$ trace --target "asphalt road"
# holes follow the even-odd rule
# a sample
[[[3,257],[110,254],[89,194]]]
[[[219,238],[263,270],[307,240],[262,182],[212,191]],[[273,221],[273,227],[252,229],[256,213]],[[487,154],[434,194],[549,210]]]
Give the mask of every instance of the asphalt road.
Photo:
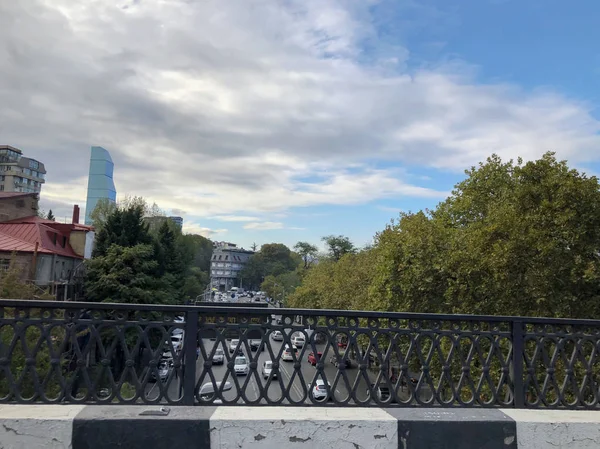
[[[260,398],[260,403],[267,403],[266,398],[274,402],[281,401],[286,404],[290,401],[294,403],[311,402],[309,394],[312,390],[309,386],[314,382],[318,370],[310,364],[307,359],[309,354],[313,349],[309,346],[298,351],[301,356],[300,363],[281,360],[280,355],[281,348],[284,343],[269,339],[270,352],[268,348],[263,351],[253,351],[248,348],[244,347],[242,351],[250,363],[256,363],[256,373],[251,369],[249,375],[236,375],[226,360],[223,365],[213,365],[209,368],[204,368],[204,359],[202,355],[196,360],[196,380],[197,390],[203,384],[212,382],[209,372],[213,375],[215,381],[225,381],[231,383],[232,389],[223,393],[225,401],[234,401],[240,403],[256,403]],[[324,366],[324,375],[332,387],[330,391],[337,401],[342,401],[349,399],[348,387],[342,376],[335,382],[338,369],[329,361],[334,351],[330,348],[323,358]],[[146,398],[153,400],[161,396],[161,385],[163,390],[163,394],[174,400],[178,399],[180,393],[179,384],[180,378],[172,373],[166,383],[159,382],[149,383],[146,389]],[[356,390],[360,401],[367,398],[367,380],[359,375],[361,371],[354,367],[346,370],[350,387],[353,388],[358,379]],[[277,359],[279,355],[279,378],[264,379],[261,372],[264,361]],[[209,339],[203,339],[203,345],[208,356],[217,342]],[[222,348],[230,355],[231,360],[235,359],[229,351],[230,340],[227,340],[227,347]],[[320,344],[316,346],[317,351],[323,352],[326,344]]]

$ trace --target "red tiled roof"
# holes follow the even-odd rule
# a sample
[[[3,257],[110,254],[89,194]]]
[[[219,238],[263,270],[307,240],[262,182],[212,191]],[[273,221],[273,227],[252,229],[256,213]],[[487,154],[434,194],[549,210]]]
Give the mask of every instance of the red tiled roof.
[[[18,223],[22,224],[27,223],[33,223],[44,224],[48,226],[52,227],[64,232],[68,232],[72,230],[93,231],[95,227],[77,223],[76,224],[68,223],[62,223],[35,216],[26,217],[2,222],[0,223]]]
[[[0,223],[0,251],[9,252],[15,251],[32,252],[35,250],[35,244],[38,243],[38,253],[54,254],[76,258],[83,258],[74,252],[68,241],[70,232],[62,232],[44,223],[49,220],[40,219],[41,221],[14,223],[21,220],[14,220],[11,222]],[[63,248],[62,244],[65,238],[66,241]],[[56,233],[56,244],[54,243],[55,237]]]

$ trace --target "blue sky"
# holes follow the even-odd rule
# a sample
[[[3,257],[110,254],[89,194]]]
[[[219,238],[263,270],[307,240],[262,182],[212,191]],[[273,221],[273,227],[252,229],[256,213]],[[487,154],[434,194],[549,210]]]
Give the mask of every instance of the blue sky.
[[[599,3],[589,0],[572,3],[556,0],[293,0],[132,2],[102,0],[75,7],[70,0],[25,0],[0,4],[0,66],[3,70],[2,94],[6,105],[0,113],[4,141],[45,162],[48,172],[41,205],[64,217],[75,203],[84,205],[89,146],[101,145],[110,151],[115,162],[115,181],[119,195],[140,195],[185,219],[185,232],[199,232],[218,240],[234,241],[246,247],[275,241],[293,245],[298,239],[318,243],[325,234],[345,234],[362,247],[399,212],[434,208],[463,177],[463,171],[495,152],[505,158],[535,159],[551,149],[577,169],[600,174],[600,54]]]

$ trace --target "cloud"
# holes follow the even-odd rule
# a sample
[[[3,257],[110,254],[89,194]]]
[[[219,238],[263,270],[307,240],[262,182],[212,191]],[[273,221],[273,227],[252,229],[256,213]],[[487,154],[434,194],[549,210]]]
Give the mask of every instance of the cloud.
[[[284,229],[284,224],[280,222],[253,222],[247,224],[243,226],[244,229],[259,230],[267,230]]]
[[[240,222],[257,221],[260,219],[257,217],[246,216],[226,215],[215,215],[217,216],[209,217],[210,218],[216,220],[232,222]]]
[[[459,172],[495,152],[506,158],[536,158],[549,149],[580,165],[600,160],[600,123],[590,114],[591,106],[548,90],[524,90],[509,84],[479,84],[469,64],[425,65],[409,72],[410,49],[381,32],[381,19],[373,15],[374,6],[412,5],[412,1],[292,0],[282,3],[257,0],[251,9],[218,0],[121,3],[104,0],[80,4],[67,0],[23,0],[0,2],[0,67],[2,71],[0,125],[4,141],[45,162],[49,174],[42,192],[42,207],[60,203],[69,211],[73,202],[84,202],[90,144],[107,147],[115,160],[115,180],[119,193],[141,195],[167,209],[184,211],[195,217],[230,216],[251,217],[282,212],[293,207],[364,204],[378,199],[410,197],[442,198],[448,193],[425,188],[402,167],[419,166]],[[413,10],[427,21],[441,21],[437,9]]]
[[[193,223],[185,223],[185,221],[182,229],[183,233],[188,234],[198,234],[208,238],[213,237],[219,234],[224,234],[229,231],[226,229],[213,229],[201,226],[197,224]]]

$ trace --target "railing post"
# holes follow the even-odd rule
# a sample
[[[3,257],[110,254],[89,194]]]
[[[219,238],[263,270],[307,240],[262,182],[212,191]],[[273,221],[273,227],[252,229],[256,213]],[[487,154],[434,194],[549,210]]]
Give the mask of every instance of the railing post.
[[[513,350],[512,359],[512,366],[514,397],[514,408],[525,408],[525,392],[523,379],[524,351],[524,323],[520,320],[512,320],[512,346]]]
[[[188,311],[186,317],[184,343],[183,388],[183,404],[190,406],[194,405],[195,401],[196,371],[196,356],[198,333],[198,311]]]

